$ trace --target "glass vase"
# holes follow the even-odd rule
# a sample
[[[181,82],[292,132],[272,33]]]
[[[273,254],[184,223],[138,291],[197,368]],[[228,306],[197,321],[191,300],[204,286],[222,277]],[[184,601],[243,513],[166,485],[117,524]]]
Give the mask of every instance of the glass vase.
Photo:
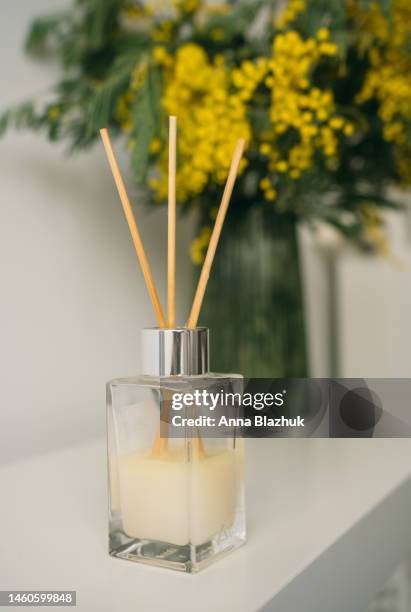
[[[307,375],[307,365],[302,290],[295,216],[275,212],[272,204],[264,203],[243,207],[236,201],[227,216],[218,247],[208,285],[201,317],[203,323],[212,328],[219,340],[218,347],[212,348],[211,359],[216,368],[221,371],[229,369],[240,371],[247,377],[303,377]]]

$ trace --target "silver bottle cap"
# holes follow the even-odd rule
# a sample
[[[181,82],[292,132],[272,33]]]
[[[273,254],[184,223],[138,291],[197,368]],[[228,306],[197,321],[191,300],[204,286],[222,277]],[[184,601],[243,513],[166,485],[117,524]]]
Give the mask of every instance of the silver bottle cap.
[[[152,328],[143,328],[142,333],[142,373],[146,375],[155,376],[196,375],[207,373],[209,369],[209,340],[208,327],[199,327],[192,329],[182,327],[170,329]]]

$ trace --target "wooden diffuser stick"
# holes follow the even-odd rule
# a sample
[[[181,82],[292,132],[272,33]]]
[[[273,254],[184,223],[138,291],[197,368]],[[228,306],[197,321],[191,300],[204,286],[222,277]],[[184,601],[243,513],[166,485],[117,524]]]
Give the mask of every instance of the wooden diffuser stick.
[[[123,208],[124,212],[132,238],[149,294],[157,320],[159,327],[165,327],[165,320],[159,298],[154,283],[149,265],[132,209],[112,146],[109,134],[107,128],[102,128],[100,132],[106,154],[113,176]]]
[[[175,116],[169,116],[169,149],[168,172],[168,272],[167,276],[168,280],[168,327],[175,328],[175,287],[176,265],[176,144],[177,120]]]
[[[232,160],[228,176],[220,205],[203,265],[189,317],[187,323],[187,328],[194,328],[196,327],[212,265],[221,232],[230,200],[242,155],[244,150],[245,140],[241,138],[237,144]]]
[[[167,325],[170,329],[175,327],[175,262],[176,240],[176,152],[177,120],[175,116],[169,116],[169,149],[168,172],[168,248],[167,289]],[[161,424],[152,451],[152,457],[158,458],[164,455],[168,449],[168,436],[160,437]],[[163,401],[166,402],[171,400],[164,395]],[[165,410],[168,416],[168,407],[166,406],[162,409]]]

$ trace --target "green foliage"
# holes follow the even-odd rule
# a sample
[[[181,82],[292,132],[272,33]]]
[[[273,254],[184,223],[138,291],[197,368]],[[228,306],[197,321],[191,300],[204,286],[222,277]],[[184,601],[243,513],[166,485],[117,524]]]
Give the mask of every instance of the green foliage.
[[[154,65],[147,68],[147,74],[142,86],[138,91],[133,114],[133,123],[134,127],[131,133],[135,143],[132,155],[132,163],[137,181],[141,183],[145,180],[149,161],[149,147],[152,140],[158,131],[160,124],[160,105],[161,91],[160,76],[158,70]]]
[[[0,117],[0,136],[4,134],[8,128],[14,128],[19,130],[27,128],[36,129],[38,128],[41,122],[41,117],[36,116],[33,102],[27,101],[16,107],[5,111]]]
[[[70,12],[58,12],[58,13],[41,18],[36,19],[31,26],[26,38],[25,47],[29,53],[41,55],[47,55],[59,49],[66,30],[72,23],[72,17]]]

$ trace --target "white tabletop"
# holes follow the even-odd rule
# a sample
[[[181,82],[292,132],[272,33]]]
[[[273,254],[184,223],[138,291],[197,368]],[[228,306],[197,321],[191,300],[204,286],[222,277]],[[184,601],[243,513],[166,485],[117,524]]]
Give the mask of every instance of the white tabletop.
[[[247,441],[247,496],[248,544],[196,575],[187,575],[111,558],[107,551],[105,441],[97,440],[3,467],[0,471],[0,590],[77,590],[78,610],[86,612],[160,612],[199,612],[256,611],[266,604],[268,609],[283,612],[358,612],[411,547],[411,440],[337,440],[274,439]]]

